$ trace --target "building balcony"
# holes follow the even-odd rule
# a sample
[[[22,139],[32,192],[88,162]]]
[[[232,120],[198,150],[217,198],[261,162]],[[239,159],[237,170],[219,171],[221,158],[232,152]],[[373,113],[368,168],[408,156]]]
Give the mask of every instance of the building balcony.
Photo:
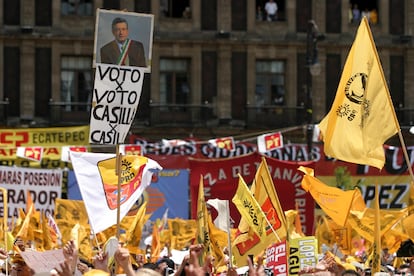
[[[200,105],[182,104],[157,104],[151,103],[147,112],[137,113],[132,128],[143,128],[160,127],[164,128],[175,127],[181,127],[188,128],[197,127],[206,128],[223,127],[223,124],[241,129],[276,129],[302,125],[306,124],[306,118],[304,106],[290,107],[274,105],[246,105],[244,120],[232,120],[231,118],[221,119],[216,116],[216,111],[214,106],[209,104]],[[33,118],[34,123],[29,126],[45,127],[66,126],[86,125],[90,123],[90,104],[83,102],[61,102],[49,101],[49,118]],[[0,101],[0,125],[8,127],[23,127],[23,119],[13,117],[8,114],[9,102],[7,98],[3,101]],[[414,108],[397,107],[395,110],[401,128],[406,128],[414,125]]]

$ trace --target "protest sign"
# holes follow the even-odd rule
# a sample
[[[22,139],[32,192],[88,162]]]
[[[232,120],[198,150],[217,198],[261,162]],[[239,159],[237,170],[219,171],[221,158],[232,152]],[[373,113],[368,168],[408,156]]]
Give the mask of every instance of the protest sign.
[[[141,94],[144,75],[144,68],[103,64],[97,64],[91,112],[89,142],[96,144],[118,144],[123,143],[129,130],[131,124],[134,120]]]
[[[3,206],[0,206],[0,216],[9,216],[7,218],[18,217],[18,209],[20,208],[25,209],[27,202],[27,191],[29,191],[36,209],[45,212],[45,214],[53,214],[55,206],[55,199],[61,197],[62,183],[62,170],[39,169],[35,169],[12,167],[0,166],[0,187],[7,189],[8,214],[4,214],[4,210]],[[3,196],[0,196],[0,202],[4,202]]]

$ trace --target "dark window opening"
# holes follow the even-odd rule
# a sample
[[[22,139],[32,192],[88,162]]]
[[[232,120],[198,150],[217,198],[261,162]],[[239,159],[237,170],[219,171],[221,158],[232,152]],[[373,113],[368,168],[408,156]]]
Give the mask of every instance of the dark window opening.
[[[35,3],[35,25],[38,26],[51,26],[52,24],[52,0],[36,0]]]
[[[135,12],[142,13],[151,13],[151,1],[149,0],[135,0]]]
[[[4,64],[7,64],[9,66],[5,66],[3,74],[4,81],[3,86],[5,100],[6,98],[9,100],[9,104],[7,108],[9,116],[20,116],[20,49],[17,47],[4,47],[4,51],[3,58]]]
[[[256,20],[259,21],[286,21],[286,1],[284,0],[256,0]],[[275,10],[276,7],[276,12]]]
[[[187,18],[187,19],[191,18],[191,10],[190,1],[188,0],[183,0],[179,1],[175,0],[160,0],[160,15],[165,17],[180,18]]]
[[[190,60],[186,59],[168,59],[164,58],[160,60],[160,103],[163,105],[185,105],[190,103],[191,98],[190,96],[191,92],[189,71],[190,69]],[[183,111],[186,109],[181,106],[180,110]]]
[[[61,0],[61,14],[64,15],[69,15],[88,16],[92,16],[93,14],[93,5],[92,0]]]
[[[35,116],[45,117],[49,117],[49,101],[51,97],[51,55],[51,48],[36,48],[35,53],[35,72],[36,76],[35,81]]]
[[[104,0],[103,3],[103,8],[106,9],[112,9],[119,10],[120,8],[120,1],[118,0]]]
[[[201,10],[203,11],[201,14],[201,29],[204,30],[216,30],[217,28],[217,3],[216,1],[202,0],[201,3]]]
[[[349,8],[349,22],[355,24],[359,24],[361,19],[365,16],[366,16],[369,22],[374,25],[378,23],[379,19],[378,6],[378,0],[350,0],[348,10]]]
[[[16,0],[12,1],[4,1],[3,3],[3,7],[4,25],[20,25],[20,2],[19,0]]]

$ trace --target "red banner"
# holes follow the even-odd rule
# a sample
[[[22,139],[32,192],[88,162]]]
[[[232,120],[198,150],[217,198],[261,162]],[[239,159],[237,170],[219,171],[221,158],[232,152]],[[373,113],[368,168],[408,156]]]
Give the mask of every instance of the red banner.
[[[217,198],[230,201],[230,215],[234,223],[234,227],[237,227],[240,219],[240,215],[231,201],[237,188],[238,180],[238,174],[242,175],[245,181],[249,184],[253,181],[257,168],[260,164],[262,155],[258,153],[251,153],[244,156],[224,159],[189,159],[190,171],[190,190],[192,206],[192,218],[196,218],[196,205],[198,194],[199,177],[203,174],[204,184],[205,200]],[[313,168],[313,163],[307,162],[288,162],[270,158],[266,158],[267,163],[283,210],[295,209],[295,202],[299,207],[299,211],[304,232],[310,235],[312,234],[314,218],[314,201],[311,195],[303,190],[301,186],[301,182],[303,174],[296,169],[301,165]]]

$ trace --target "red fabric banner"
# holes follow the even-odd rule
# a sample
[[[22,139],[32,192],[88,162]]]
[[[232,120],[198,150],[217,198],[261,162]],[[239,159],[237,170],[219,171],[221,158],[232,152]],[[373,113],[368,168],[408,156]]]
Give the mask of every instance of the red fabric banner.
[[[234,205],[231,201],[237,188],[238,180],[238,174],[242,175],[247,184],[251,184],[254,178],[257,168],[260,164],[262,155],[256,152],[242,156],[224,159],[197,159],[189,158],[190,178],[190,186],[191,202],[197,202],[199,178],[201,174],[204,179],[204,184],[205,200],[217,198],[230,201],[230,215],[234,223],[233,227],[237,227],[240,220],[240,215]],[[301,181],[304,174],[296,169],[301,165],[309,167],[314,167],[314,163],[310,162],[288,162],[266,157],[266,160],[283,210],[295,209],[296,202],[299,207],[299,212],[305,233],[311,235],[313,230],[315,204],[311,195],[303,190],[301,186]],[[191,205],[192,218],[196,218],[196,204]]]

